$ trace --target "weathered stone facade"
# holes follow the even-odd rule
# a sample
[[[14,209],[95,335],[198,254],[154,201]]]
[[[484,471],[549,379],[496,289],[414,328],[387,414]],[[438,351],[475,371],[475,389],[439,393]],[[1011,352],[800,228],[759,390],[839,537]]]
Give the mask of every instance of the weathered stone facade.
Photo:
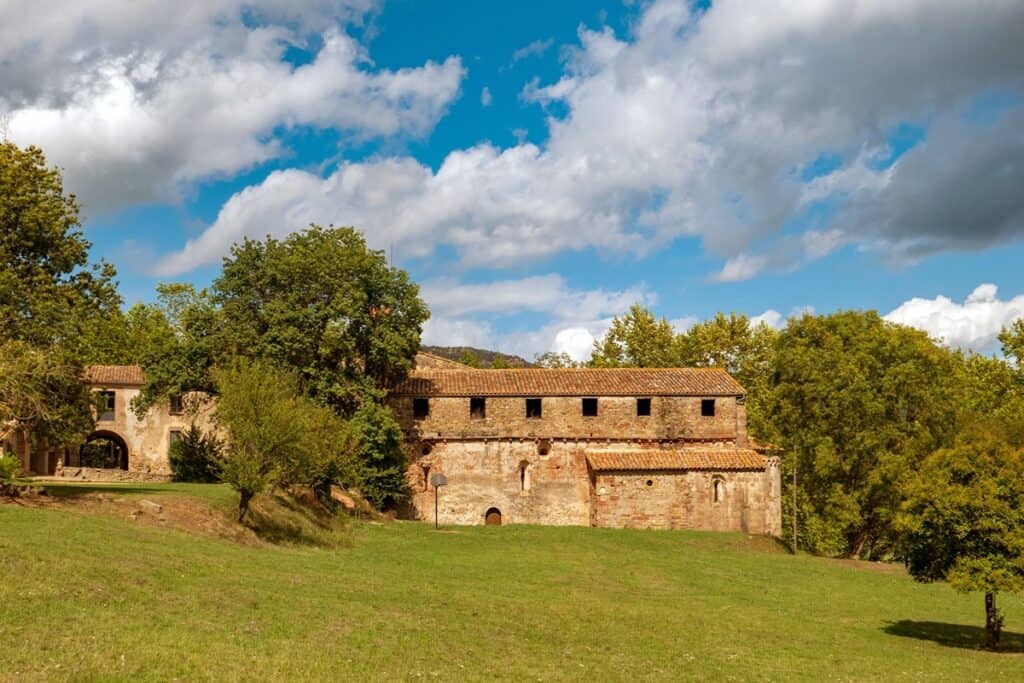
[[[196,422],[205,429],[209,428],[212,405],[203,405],[198,397],[185,397],[181,406],[163,404],[152,406],[141,420],[131,408],[131,402],[141,391],[144,381],[141,369],[136,366],[93,366],[87,369],[86,378],[94,392],[104,393],[113,400],[108,410],[100,410],[96,416],[95,430],[86,440],[105,439],[118,445],[123,451],[123,458],[116,468],[140,478],[167,478],[171,474],[168,455],[172,439]],[[54,446],[44,443],[35,444],[34,449],[26,435],[20,434],[12,441],[13,451],[22,458],[23,469],[30,474],[43,475],[74,474],[82,465],[79,446]]]
[[[409,481],[414,492],[409,516],[433,520],[435,492],[429,475],[443,473],[449,482],[437,492],[440,522],[448,524],[516,523],[680,529],[732,530],[778,535],[781,531],[780,486],[777,458],[766,457],[752,450],[746,433],[745,390],[723,371],[685,369],[631,370],[480,370],[423,365],[391,394],[391,404],[405,434],[410,457]]]

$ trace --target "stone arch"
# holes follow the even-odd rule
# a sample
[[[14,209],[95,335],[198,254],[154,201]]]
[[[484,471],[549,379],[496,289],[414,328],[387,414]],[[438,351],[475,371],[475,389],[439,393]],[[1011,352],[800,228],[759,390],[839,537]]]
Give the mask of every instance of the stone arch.
[[[502,525],[502,513],[497,507],[490,507],[485,514],[485,525]]]
[[[79,462],[81,466],[128,470],[130,453],[125,439],[116,432],[108,430],[98,430],[91,433],[79,448]],[[108,442],[105,448],[88,449],[89,445],[102,441]]]

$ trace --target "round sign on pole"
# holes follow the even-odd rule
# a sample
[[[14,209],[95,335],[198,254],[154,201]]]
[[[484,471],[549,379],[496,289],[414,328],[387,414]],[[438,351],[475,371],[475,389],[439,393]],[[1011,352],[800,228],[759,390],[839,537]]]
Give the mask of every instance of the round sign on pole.
[[[448,481],[445,475],[440,473],[435,473],[431,475],[430,480],[431,485],[437,488],[447,485]]]

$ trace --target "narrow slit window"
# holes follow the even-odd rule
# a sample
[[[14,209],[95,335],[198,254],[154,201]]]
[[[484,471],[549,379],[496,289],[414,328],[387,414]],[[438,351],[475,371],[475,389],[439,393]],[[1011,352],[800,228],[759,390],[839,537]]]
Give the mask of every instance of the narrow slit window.
[[[724,490],[723,482],[717,478],[713,483],[713,502],[717,503],[721,502],[723,498]]]
[[[473,419],[486,419],[486,400],[482,397],[472,397],[470,400],[470,417]]]
[[[428,417],[429,413],[429,399],[425,398],[413,398],[413,417],[418,420],[422,420]]]
[[[542,398],[527,398],[525,401],[525,410],[527,418],[538,419],[542,417]]]
[[[711,417],[715,416],[715,412],[716,408],[714,399],[702,399],[701,404],[701,415],[705,417]]]
[[[598,414],[598,398],[582,398],[582,415],[585,417],[596,417]]]
[[[651,398],[637,398],[636,413],[638,417],[651,416]]]

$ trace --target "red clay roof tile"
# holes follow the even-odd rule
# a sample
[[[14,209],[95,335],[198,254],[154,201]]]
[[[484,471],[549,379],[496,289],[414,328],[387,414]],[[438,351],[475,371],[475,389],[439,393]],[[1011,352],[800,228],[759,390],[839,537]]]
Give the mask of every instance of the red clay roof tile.
[[[730,396],[746,394],[744,388],[724,370],[715,368],[633,368],[611,369],[576,368],[572,369],[516,369],[416,370],[391,393],[398,395],[441,396]]]
[[[141,385],[145,383],[144,373],[139,365],[93,365],[85,367],[84,377],[87,382],[98,385]]]
[[[671,450],[595,451],[587,452],[586,457],[591,469],[598,471],[641,471],[664,470],[762,470],[766,469],[766,459],[755,451],[748,449],[738,449],[683,448]]]

